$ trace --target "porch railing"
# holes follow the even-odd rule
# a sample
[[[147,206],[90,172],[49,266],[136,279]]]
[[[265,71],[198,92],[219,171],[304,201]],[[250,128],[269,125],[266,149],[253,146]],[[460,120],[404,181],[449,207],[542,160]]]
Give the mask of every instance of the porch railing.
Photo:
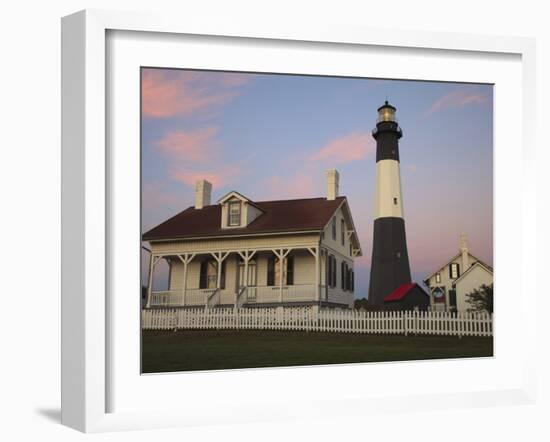
[[[184,295],[182,289],[178,290],[156,291],[151,293],[150,305],[153,307],[163,306],[161,307],[174,306],[181,306],[185,305],[194,306],[206,305],[208,297],[217,289],[187,289],[185,295],[185,303],[184,300]]]
[[[169,306],[178,306],[182,304],[183,300],[183,294],[181,290],[172,290],[170,291],[157,291],[151,293],[150,306],[162,306],[164,307]]]
[[[236,294],[214,288],[208,289],[187,289],[185,295],[185,303],[182,290],[159,291],[152,292],[150,307],[203,306],[211,307],[219,305],[228,305],[235,304],[239,308],[244,304],[267,304],[317,301],[315,284],[298,284],[294,285],[276,286],[259,286],[241,287]],[[342,304],[353,304],[353,293],[329,290],[327,299],[325,286],[319,286],[321,300]]]
[[[316,300],[315,284],[301,284],[299,285],[286,285],[281,287],[279,286],[264,286],[248,287],[246,299],[246,303],[268,303],[287,302],[313,301]]]

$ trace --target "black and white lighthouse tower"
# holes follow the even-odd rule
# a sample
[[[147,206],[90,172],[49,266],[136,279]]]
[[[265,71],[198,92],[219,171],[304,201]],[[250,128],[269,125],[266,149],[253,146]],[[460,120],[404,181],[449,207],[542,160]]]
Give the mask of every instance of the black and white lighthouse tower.
[[[396,117],[396,108],[387,102],[378,109],[378,116],[376,128],[371,132],[377,143],[376,156],[376,183],[375,212],[372,256],[368,302],[369,306],[380,308],[384,307],[384,298],[401,285],[411,283],[411,276],[407,249],[400,173],[399,152],[399,140],[402,136],[402,131],[398,124]]]

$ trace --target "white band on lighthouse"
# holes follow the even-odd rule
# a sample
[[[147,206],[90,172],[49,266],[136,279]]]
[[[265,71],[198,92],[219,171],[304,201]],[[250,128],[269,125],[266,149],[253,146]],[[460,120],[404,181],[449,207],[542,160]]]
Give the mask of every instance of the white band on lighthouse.
[[[396,160],[389,159],[385,160],[381,160],[376,163],[376,178],[375,213],[375,218],[394,217],[403,218],[402,196],[400,174],[400,163]]]

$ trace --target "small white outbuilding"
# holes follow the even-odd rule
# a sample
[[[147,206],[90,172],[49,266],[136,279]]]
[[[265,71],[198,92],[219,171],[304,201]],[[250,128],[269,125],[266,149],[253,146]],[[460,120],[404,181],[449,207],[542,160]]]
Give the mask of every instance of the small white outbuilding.
[[[430,293],[430,302],[432,310],[436,310],[440,311],[447,310],[466,311],[471,308],[467,301],[467,295],[483,285],[488,285],[493,284],[493,268],[472,254],[469,249],[466,235],[462,234],[461,236],[459,253],[454,256],[444,265],[424,279],[424,283],[428,286]]]

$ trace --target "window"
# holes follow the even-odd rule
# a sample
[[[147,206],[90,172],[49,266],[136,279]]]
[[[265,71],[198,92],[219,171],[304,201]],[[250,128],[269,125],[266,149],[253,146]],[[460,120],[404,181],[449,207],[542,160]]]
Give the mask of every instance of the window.
[[[214,260],[205,260],[201,262],[200,271],[199,288],[202,289],[213,288],[217,288],[218,261]],[[225,267],[226,262],[224,260],[221,267],[221,275],[220,288],[223,289],[225,288]]]
[[[268,258],[267,281],[267,286],[278,286],[280,283],[281,271],[280,260],[277,256],[272,256]],[[292,256],[283,259],[283,284],[290,285],[294,285],[294,261]]]
[[[327,280],[328,286],[332,288],[336,287],[337,283],[337,262],[334,256],[332,255],[328,255],[328,265]]]
[[[286,259],[287,273],[286,284],[289,285],[293,285],[294,283],[294,261],[292,256],[290,256]]]
[[[236,201],[234,202],[230,202],[228,208],[228,225],[231,226],[240,226],[241,222],[241,203]]]
[[[271,256],[268,258],[267,279],[267,285],[270,286],[274,286],[275,284],[275,256]]]
[[[450,267],[450,278],[453,279],[457,279],[459,276],[459,264],[457,263],[452,263]]]
[[[393,198],[394,204],[395,205],[397,205],[397,198]]]
[[[341,245],[344,246],[345,244],[345,223],[344,219],[341,219]]]
[[[435,277],[435,281],[436,283],[440,283],[441,281],[441,275],[440,273],[436,273]]]
[[[332,220],[332,239],[335,240],[336,240],[336,220],[334,217]]]

